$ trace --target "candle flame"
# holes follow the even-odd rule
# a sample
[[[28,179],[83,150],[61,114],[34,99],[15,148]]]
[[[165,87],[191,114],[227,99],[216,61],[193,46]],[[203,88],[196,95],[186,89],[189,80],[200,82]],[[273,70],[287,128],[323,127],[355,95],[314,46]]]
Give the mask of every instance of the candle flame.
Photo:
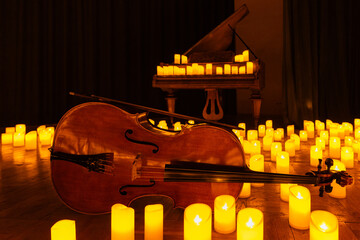
[[[334,169],[335,171],[339,171],[340,170],[337,165],[336,165]]]
[[[195,219],[194,217],[194,222],[198,225],[200,225],[200,222],[203,220],[198,216],[200,215],[196,215]]]
[[[222,208],[222,209],[227,210],[228,208],[227,203],[225,203],[223,207]]]
[[[247,227],[252,228],[253,228],[255,224],[253,223],[255,222],[253,222],[251,217],[249,217],[249,219],[247,223],[246,224]]]
[[[296,197],[299,199],[303,199],[302,195],[301,195],[299,191],[298,194]]]
[[[324,221],[320,226],[321,230],[321,231],[326,232],[327,229],[328,231],[328,227]]]

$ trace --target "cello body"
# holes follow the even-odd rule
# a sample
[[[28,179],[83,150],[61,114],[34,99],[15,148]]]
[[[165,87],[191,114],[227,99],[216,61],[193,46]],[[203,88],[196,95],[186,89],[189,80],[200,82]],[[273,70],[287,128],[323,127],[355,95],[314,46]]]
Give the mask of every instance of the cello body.
[[[148,166],[163,168],[166,163],[176,160],[215,164],[241,166],[245,165],[243,149],[240,142],[234,134],[222,128],[206,125],[195,125],[186,127],[178,132],[173,132],[159,129],[151,125],[147,120],[147,114],[131,114],[111,104],[95,102],[90,102],[76,106],[68,111],[61,119],[56,128],[52,149],[51,166],[51,172],[53,185],[60,198],[67,206],[81,213],[94,214],[109,213],[112,205],[118,202],[128,206],[133,200],[142,196],[153,195],[165,195],[173,198],[176,206],[185,207],[193,203],[200,202],[205,203],[212,207],[215,197],[222,194],[227,194],[237,197],[242,187],[242,183],[187,182],[170,182],[158,180],[150,182],[148,178],[134,178],[134,162],[140,161]],[[77,156],[90,156],[109,152],[114,155],[111,161],[111,172],[97,172],[78,163]],[[64,153],[72,156],[72,161],[56,158],[56,153]],[[124,195],[120,193],[121,188],[126,190]]]

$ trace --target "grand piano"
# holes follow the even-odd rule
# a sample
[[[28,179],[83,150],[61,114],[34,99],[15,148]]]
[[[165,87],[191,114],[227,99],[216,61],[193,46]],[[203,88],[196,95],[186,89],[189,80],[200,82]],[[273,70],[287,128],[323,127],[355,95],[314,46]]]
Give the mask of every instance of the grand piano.
[[[244,50],[243,55],[236,55],[233,50],[228,50],[232,42],[235,34],[242,42],[246,48],[246,44],[234,30],[237,23],[247,16],[249,12],[247,7],[244,3],[240,8],[204,37],[183,54],[181,56],[181,62],[179,56],[174,55],[174,63],[169,64],[161,62],[157,69],[157,74],[153,75],[152,87],[161,89],[168,93],[166,98],[169,112],[175,112],[175,91],[181,89],[204,89],[207,93],[207,99],[202,114],[205,120],[219,120],[223,118],[223,111],[219,98],[218,89],[249,89],[251,92],[251,99],[253,106],[254,127],[258,125],[260,115],[261,99],[261,89],[265,87],[264,65],[255,55],[251,50]]]

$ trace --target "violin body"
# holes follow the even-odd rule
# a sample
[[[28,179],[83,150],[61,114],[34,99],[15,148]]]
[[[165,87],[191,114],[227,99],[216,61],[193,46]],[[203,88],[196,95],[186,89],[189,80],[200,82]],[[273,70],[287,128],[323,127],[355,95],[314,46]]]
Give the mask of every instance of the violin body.
[[[177,206],[185,207],[193,203],[200,202],[205,203],[212,207],[215,197],[222,194],[227,194],[237,197],[242,187],[242,183],[187,182],[170,182],[158,180],[151,181],[147,178],[134,178],[134,162],[139,161],[153,167],[164,167],[166,163],[176,160],[204,163],[241,166],[245,166],[244,153],[241,144],[234,134],[222,128],[206,125],[195,125],[183,128],[180,132],[173,132],[159,129],[151,125],[147,120],[147,114],[131,114],[111,104],[95,102],[90,102],[76,106],[67,112],[58,123],[54,137],[51,161],[51,173],[54,188],[63,202],[71,208],[79,212],[91,214],[98,214],[110,212],[112,204],[119,203],[129,205],[134,199],[148,195],[165,195],[173,198]],[[93,159],[95,155],[111,153],[110,166],[105,166],[112,171],[96,171],[97,165],[90,164],[86,165],[84,159]],[[64,158],[57,158],[57,153],[61,153],[71,157],[69,161]]]

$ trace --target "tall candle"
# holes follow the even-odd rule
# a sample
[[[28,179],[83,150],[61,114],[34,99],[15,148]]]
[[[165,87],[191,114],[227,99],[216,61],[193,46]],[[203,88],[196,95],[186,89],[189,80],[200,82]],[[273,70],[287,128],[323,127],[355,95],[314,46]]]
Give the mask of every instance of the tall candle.
[[[325,150],[325,141],[324,139],[320,137],[316,137],[316,141],[315,139],[316,144],[314,144],[320,148],[322,149],[320,150]]]
[[[253,68],[254,68],[253,62],[246,62],[246,73],[249,74],[253,74],[254,72]]]
[[[278,130],[281,134],[281,139],[285,138],[284,137],[284,129],[282,128],[277,128],[277,132]]]
[[[360,127],[360,118],[355,118],[354,121],[354,127],[355,129],[359,127]]]
[[[290,138],[291,134],[294,134],[294,125],[288,125],[287,128],[287,136],[289,136]]]
[[[322,159],[323,158],[322,151],[321,147],[319,147],[315,145],[316,146],[311,146],[310,149],[310,165],[316,167],[319,165],[319,159]]]
[[[223,68],[221,67],[216,67],[216,74],[218,75],[222,75],[223,73]]]
[[[192,74],[194,75],[198,75],[198,65],[199,67],[198,63],[192,63]]]
[[[329,157],[331,158],[335,158],[339,159],[341,157],[340,150],[341,145],[341,141],[339,137],[330,137],[329,142]]]
[[[161,204],[151,204],[153,205],[148,205],[145,207],[144,218],[144,225],[145,223],[144,230],[144,239],[147,240],[162,240],[163,238],[163,205]]]
[[[358,140],[360,139],[360,128],[356,128],[354,132],[354,138]]]
[[[212,232],[212,213],[211,209],[208,205],[200,203],[190,204],[185,210],[184,213],[184,240],[211,240]]]
[[[238,127],[243,129],[244,130],[240,130],[240,135],[244,137],[245,137],[246,133],[245,135],[246,131],[246,123],[238,123]]]
[[[261,142],[258,140],[252,140],[251,143],[251,153],[250,151],[251,156],[259,154],[261,154]]]
[[[310,237],[310,240],[338,240],[339,238],[339,230],[337,217],[333,214],[329,212],[321,210],[315,210],[317,211],[312,211],[310,217],[310,229],[309,233]]]
[[[258,134],[257,130],[248,130],[247,133],[247,140],[251,142],[251,141],[256,140],[258,140]]]
[[[15,133],[15,127],[6,127],[5,129],[5,133]]]
[[[276,161],[276,157],[278,153],[282,151],[282,146],[280,142],[273,142],[271,145],[271,161]]]
[[[181,55],[181,63],[183,64],[187,64],[188,63],[188,59],[187,56],[183,55]]]
[[[295,144],[295,150],[300,150],[300,137],[296,134],[291,134],[290,139],[293,139]]]
[[[25,136],[24,132],[15,132],[13,135],[13,146],[16,147],[20,147],[25,145]]]
[[[256,154],[251,157],[249,161],[249,168],[254,171],[263,172],[264,172],[264,156],[261,154]],[[252,186],[256,187],[260,187],[264,186],[264,183],[251,183]]]
[[[237,219],[237,240],[262,240],[263,238],[264,225],[263,220],[263,214],[260,210],[253,208],[244,208],[238,212]]]
[[[203,65],[199,65],[198,68],[198,75],[204,75],[205,73],[205,69]]]
[[[57,222],[51,227],[51,240],[76,240],[76,230],[75,221],[73,220],[64,219]]]
[[[114,240],[120,240],[124,239],[129,240],[134,240],[135,236],[134,230],[135,226],[135,220],[134,209],[121,204],[114,204],[111,209],[111,239]]]
[[[273,142],[273,137],[271,136],[264,136],[263,139],[263,150],[265,151],[269,151],[271,150],[271,146]]]
[[[2,133],[1,136],[1,143],[4,144],[12,144],[13,142],[13,133]]]
[[[245,66],[241,66],[240,68],[239,66],[239,74],[245,74]]]
[[[239,73],[239,67],[237,66],[232,66],[231,69],[231,74],[236,75],[240,74]]]
[[[234,232],[236,227],[236,206],[236,202],[234,197],[230,195],[219,195],[221,196],[216,197],[214,203],[214,228],[216,232],[224,234],[228,234]]]
[[[317,135],[320,135],[320,132],[325,130],[325,126],[324,122],[319,122],[316,126]]]
[[[311,198],[310,191],[305,187],[296,185],[289,188],[289,222],[290,226],[296,229],[304,230],[309,228],[310,219],[311,203]]]
[[[282,135],[280,131],[276,130],[275,129],[273,136],[274,137],[274,141],[281,141],[282,139]]]
[[[242,54],[243,58],[243,61],[246,61],[244,62],[249,61],[249,50],[244,50]]]
[[[174,54],[174,64],[180,64],[180,58],[181,60],[180,55],[180,54]]]
[[[289,153],[284,151],[282,151],[278,153],[276,157],[276,169],[277,173],[281,173],[288,174],[289,172]]]
[[[51,144],[51,132],[46,130],[47,129],[40,131],[39,136],[39,141],[42,146],[49,145]]]
[[[252,150],[252,146],[250,142],[246,140],[243,140],[242,145],[243,145],[244,153],[247,154],[251,154]]]
[[[307,131],[308,138],[314,138],[315,134],[314,125],[312,124],[308,124],[307,128],[306,132]]]
[[[251,196],[251,184],[249,183],[244,183],[243,182],[242,187],[240,194],[239,193],[239,198],[247,198]]]
[[[224,64],[224,74],[231,74],[231,68],[230,64]]]
[[[334,179],[331,184],[331,185],[333,188],[329,195],[330,196],[334,198],[340,198],[338,199],[345,198],[346,198],[346,186],[343,187],[337,184],[335,179]],[[336,171],[346,171],[346,169],[345,164],[338,160],[333,160],[333,167],[332,165],[330,169]]]
[[[28,132],[25,136],[25,149],[28,150],[35,150],[37,147],[37,132],[35,131],[32,131]]]
[[[266,126],[264,125],[259,125],[258,128],[258,133],[259,137],[264,137],[265,135],[266,130]]]
[[[290,157],[294,157],[295,155],[295,141],[294,139],[290,139],[286,141],[285,144],[285,151],[288,152]]]
[[[299,131],[300,141],[307,141],[308,139],[307,131],[303,130],[301,130]]]
[[[352,147],[341,147],[341,162],[343,162],[347,169],[348,168],[353,168],[354,166],[354,153]]]
[[[340,139],[344,139],[345,135],[345,127],[341,125],[339,125],[338,128],[338,137],[340,137]]]

